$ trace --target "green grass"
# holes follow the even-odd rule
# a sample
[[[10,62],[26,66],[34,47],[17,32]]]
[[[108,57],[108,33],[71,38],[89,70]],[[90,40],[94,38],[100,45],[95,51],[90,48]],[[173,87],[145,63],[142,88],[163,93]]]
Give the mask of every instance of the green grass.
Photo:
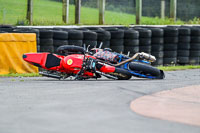
[[[21,74],[15,73],[11,73],[9,74],[3,74],[1,75],[0,73],[0,77],[36,77],[40,76],[39,73],[27,73]]]
[[[180,70],[193,69],[200,69],[200,65],[187,65],[183,66],[161,66],[156,68],[166,71],[173,71]]]
[[[33,3],[34,6],[33,11],[33,25],[67,25],[62,22],[62,3],[49,0],[34,0]],[[21,23],[26,25],[27,24],[26,17],[26,9],[27,3],[26,5],[27,0],[0,0],[0,24],[9,24],[16,25]],[[135,15],[128,14],[119,12],[105,11],[105,24],[108,25],[126,25],[135,24]],[[200,20],[197,18],[188,22],[184,22],[179,20],[175,22],[174,22],[170,19],[161,19],[157,17],[153,18],[149,17],[142,17],[142,21],[141,24],[152,25],[165,25],[174,24],[181,25],[186,23],[193,24],[200,24]],[[81,24],[88,25],[97,25],[98,23],[98,10],[94,8],[81,7]],[[74,10],[75,9],[74,5],[70,5],[69,10],[69,24],[74,24],[74,15],[75,17]]]

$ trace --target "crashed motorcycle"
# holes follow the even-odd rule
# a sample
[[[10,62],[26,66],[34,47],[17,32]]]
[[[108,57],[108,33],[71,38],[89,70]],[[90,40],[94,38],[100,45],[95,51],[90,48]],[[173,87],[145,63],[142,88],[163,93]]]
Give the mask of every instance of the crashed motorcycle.
[[[90,50],[79,46],[63,45],[57,49],[58,53],[54,54],[46,52],[40,53],[27,53],[23,54],[23,59],[27,62],[33,65],[41,68],[47,71],[40,71],[39,73],[44,76],[49,77],[60,79],[73,78],[76,80],[83,80],[87,79],[94,78],[98,79],[104,76],[110,79],[121,80],[129,80],[132,76],[141,78],[156,79],[164,79],[165,76],[163,71],[151,66],[150,63],[156,60],[154,56],[143,52],[139,53],[136,53],[133,57],[129,57],[120,53],[112,52],[112,50],[108,48],[102,49],[98,48],[94,48]]]

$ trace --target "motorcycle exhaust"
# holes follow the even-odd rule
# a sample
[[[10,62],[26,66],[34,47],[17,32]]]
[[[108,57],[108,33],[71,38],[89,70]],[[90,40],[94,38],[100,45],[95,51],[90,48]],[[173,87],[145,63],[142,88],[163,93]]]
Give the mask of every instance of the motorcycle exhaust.
[[[39,74],[41,74],[43,76],[54,78],[59,79],[59,80],[63,77],[58,75],[48,73],[46,72],[39,72]]]
[[[153,62],[157,61],[156,60],[155,56],[153,56],[147,53],[141,52],[143,53],[139,53],[140,58],[143,58],[149,61]]]

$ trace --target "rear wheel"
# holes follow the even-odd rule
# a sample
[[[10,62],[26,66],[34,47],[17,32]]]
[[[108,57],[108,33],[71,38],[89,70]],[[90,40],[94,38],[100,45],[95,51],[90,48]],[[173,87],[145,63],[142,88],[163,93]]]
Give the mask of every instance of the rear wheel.
[[[138,62],[132,62],[130,63],[129,64],[129,69],[133,71],[137,71],[135,72],[146,75],[155,76],[157,77],[160,76],[161,73],[160,70],[147,64],[142,63]]]

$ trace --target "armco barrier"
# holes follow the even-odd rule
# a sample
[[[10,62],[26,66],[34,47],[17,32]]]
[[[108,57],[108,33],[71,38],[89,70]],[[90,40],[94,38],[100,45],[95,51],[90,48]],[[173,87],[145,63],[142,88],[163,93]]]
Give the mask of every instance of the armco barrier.
[[[1,33],[0,36],[0,74],[19,73],[34,73],[38,72],[38,68],[34,67],[35,66],[30,65],[24,61],[23,62],[22,55],[25,53],[33,52],[37,52],[36,48],[36,34],[32,33],[28,33],[24,34],[25,33]]]

